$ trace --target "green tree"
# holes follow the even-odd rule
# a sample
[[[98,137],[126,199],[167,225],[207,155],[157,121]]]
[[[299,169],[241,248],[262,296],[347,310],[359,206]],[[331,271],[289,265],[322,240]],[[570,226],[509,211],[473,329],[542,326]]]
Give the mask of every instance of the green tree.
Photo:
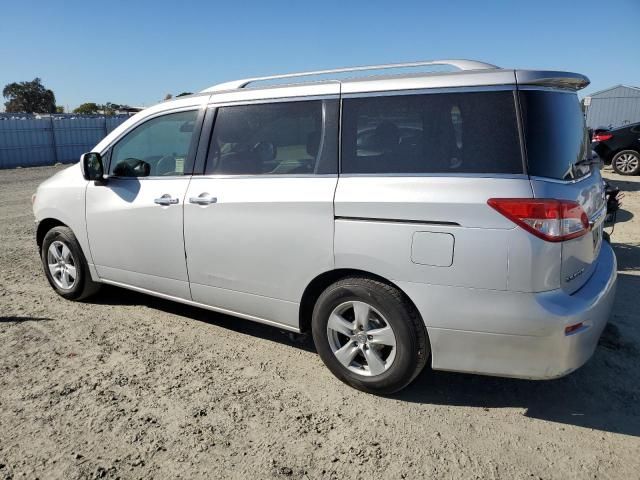
[[[115,115],[116,111],[121,108],[121,105],[109,102],[105,103],[107,104],[100,106],[103,111],[105,115]]]
[[[42,84],[40,78],[36,78],[30,82],[16,82],[8,84],[4,87],[2,94],[8,101],[4,103],[6,111],[12,113],[56,113],[56,107],[55,96],[52,90],[47,89]]]
[[[91,102],[87,102],[82,104],[75,109],[74,108],[73,113],[80,114],[96,114],[102,109],[101,106],[95,103]]]
[[[181,93],[175,96],[177,97],[175,98],[189,95],[192,95],[192,92],[183,92]]]
[[[56,113],[60,114],[65,113],[64,111],[64,109],[65,111],[64,106],[56,106]]]

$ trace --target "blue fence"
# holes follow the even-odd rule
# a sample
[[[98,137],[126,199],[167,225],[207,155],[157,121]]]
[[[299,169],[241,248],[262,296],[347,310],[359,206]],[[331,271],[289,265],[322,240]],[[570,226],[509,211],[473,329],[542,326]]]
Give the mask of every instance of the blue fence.
[[[33,166],[52,165],[56,163],[66,163],[78,161],[81,154],[88,151],[110,132],[126,120],[129,116],[92,116],[70,115],[55,115],[39,117],[33,115],[11,114],[0,114],[0,169]]]

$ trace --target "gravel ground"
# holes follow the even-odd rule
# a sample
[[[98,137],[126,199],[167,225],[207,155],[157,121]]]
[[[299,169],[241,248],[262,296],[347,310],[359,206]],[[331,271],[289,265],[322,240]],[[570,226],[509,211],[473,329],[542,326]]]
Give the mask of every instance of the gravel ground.
[[[613,238],[619,262],[619,286],[611,321],[591,362],[572,375],[555,381],[535,382],[425,371],[410,388],[388,399],[358,392],[340,383],[324,367],[308,339],[288,336],[276,329],[118,289],[106,289],[90,303],[72,303],[54,295],[42,272],[34,241],[30,197],[38,184],[62,166],[0,171],[0,431],[0,478],[369,478],[625,478],[640,477],[640,327],[640,223],[632,212],[640,212],[640,178],[627,179],[605,172],[628,193]]]

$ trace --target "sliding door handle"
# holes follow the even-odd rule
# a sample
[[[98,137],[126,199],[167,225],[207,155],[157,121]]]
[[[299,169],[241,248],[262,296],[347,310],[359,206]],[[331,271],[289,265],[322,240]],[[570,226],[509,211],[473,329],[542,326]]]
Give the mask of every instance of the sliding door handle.
[[[212,204],[217,203],[217,198],[212,196],[206,192],[201,194],[197,197],[190,197],[189,200],[190,203],[200,205],[208,205]]]

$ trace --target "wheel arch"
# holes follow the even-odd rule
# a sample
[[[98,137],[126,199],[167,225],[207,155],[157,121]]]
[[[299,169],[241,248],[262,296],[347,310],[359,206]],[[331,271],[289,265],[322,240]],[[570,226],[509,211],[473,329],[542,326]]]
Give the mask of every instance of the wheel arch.
[[[310,332],[311,326],[311,318],[316,301],[323,291],[330,285],[344,278],[355,276],[371,278],[392,286],[402,293],[418,314],[423,325],[423,320],[414,302],[400,287],[390,280],[374,273],[358,269],[345,268],[341,268],[324,272],[315,277],[306,287],[301,298],[299,310],[299,328],[302,333]]]
[[[622,152],[629,151],[627,152],[632,152],[638,155],[640,155],[640,149],[634,147],[630,147],[628,148],[620,148],[614,151],[613,155],[612,153],[612,158],[616,155]]]
[[[70,228],[68,225],[58,219],[54,218],[45,218],[38,223],[36,231],[36,241],[39,248],[42,246],[42,243],[47,232],[53,228],[58,226],[62,226]]]

